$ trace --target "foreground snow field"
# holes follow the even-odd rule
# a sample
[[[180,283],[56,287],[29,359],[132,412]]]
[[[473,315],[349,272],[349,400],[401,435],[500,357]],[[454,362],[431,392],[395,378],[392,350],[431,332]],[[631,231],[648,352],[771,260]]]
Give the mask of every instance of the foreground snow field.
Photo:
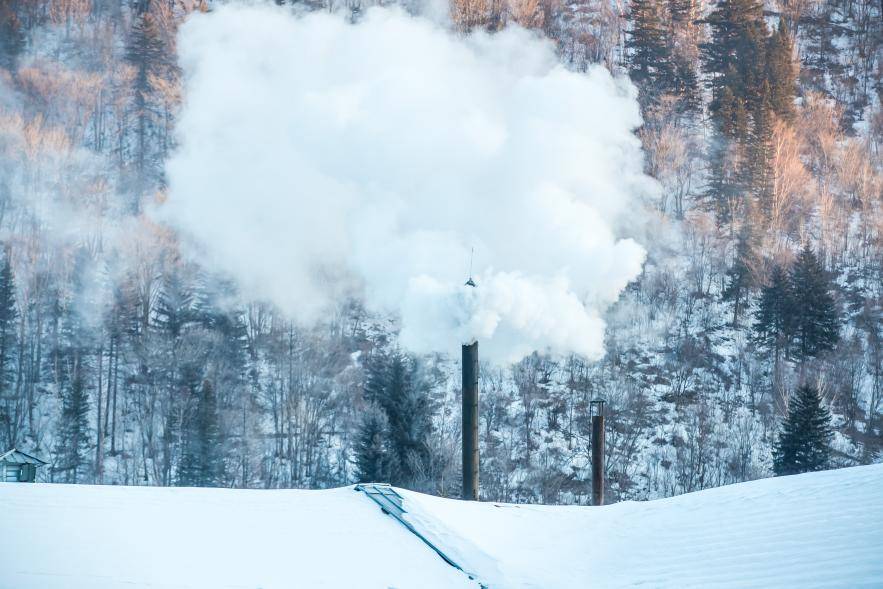
[[[490,588],[685,587],[883,587],[883,464],[740,484],[653,502],[623,503],[601,508],[504,505],[453,501],[402,491],[412,524]],[[419,589],[477,587],[465,574],[451,567],[362,494],[348,488],[323,491],[280,491],[81,486],[1,483],[0,494],[4,535],[0,549],[0,589],[192,588],[374,588]]]

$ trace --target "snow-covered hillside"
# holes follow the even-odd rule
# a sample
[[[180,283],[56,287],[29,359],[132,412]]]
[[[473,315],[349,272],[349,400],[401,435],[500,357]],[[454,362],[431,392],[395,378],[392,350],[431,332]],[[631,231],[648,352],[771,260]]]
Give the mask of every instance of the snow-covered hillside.
[[[653,502],[627,502],[601,508],[510,505],[453,501],[402,491],[408,516],[417,528],[490,588],[682,587],[883,587],[883,464],[733,485]],[[348,488],[325,491],[278,491],[0,484],[4,538],[0,559],[0,588],[14,589],[150,587],[159,588],[380,588],[415,589],[477,587],[462,572],[455,570],[366,497]]]

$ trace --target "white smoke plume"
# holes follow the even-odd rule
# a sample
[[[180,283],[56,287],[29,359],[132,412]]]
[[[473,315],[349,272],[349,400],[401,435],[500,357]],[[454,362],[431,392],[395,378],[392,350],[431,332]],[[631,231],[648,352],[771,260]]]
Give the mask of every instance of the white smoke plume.
[[[168,165],[169,197],[158,214],[193,242],[208,262],[236,277],[246,295],[270,300],[301,322],[315,321],[338,296],[357,292],[373,310],[400,314],[403,345],[417,352],[454,351],[460,342],[479,338],[484,356],[499,361],[514,361],[535,350],[579,353],[593,359],[603,354],[604,310],[640,271],[645,251],[633,240],[620,237],[637,211],[640,194],[655,187],[642,172],[641,146],[631,131],[641,122],[632,87],[598,66],[581,75],[558,66],[552,46],[521,28],[463,37],[427,20],[390,9],[372,8],[356,26],[336,14],[297,15],[273,6],[228,5],[208,14],[196,15],[183,26],[179,40],[180,62],[185,74],[185,103],[177,127],[180,146]],[[473,247],[475,288],[465,286]]]

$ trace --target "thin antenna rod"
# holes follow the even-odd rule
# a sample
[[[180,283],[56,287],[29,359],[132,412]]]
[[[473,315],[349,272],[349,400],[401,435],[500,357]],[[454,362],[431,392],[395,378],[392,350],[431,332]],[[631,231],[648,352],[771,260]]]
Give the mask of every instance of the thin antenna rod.
[[[474,253],[474,246],[471,249],[470,259],[469,272],[468,278],[465,284],[467,286],[476,287],[477,285],[473,279],[472,273],[473,269]]]

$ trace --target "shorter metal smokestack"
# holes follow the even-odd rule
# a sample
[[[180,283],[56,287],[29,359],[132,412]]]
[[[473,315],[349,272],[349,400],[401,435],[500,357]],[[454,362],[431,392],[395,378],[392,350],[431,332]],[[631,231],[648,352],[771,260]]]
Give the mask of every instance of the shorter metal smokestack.
[[[604,456],[605,436],[604,413],[605,399],[597,398],[590,402],[590,413],[592,417],[592,499],[593,505],[598,506],[603,505],[604,501]]]
[[[463,500],[479,500],[479,442],[478,438],[479,418],[479,384],[478,341],[462,345],[462,479],[463,483],[462,496]]]

